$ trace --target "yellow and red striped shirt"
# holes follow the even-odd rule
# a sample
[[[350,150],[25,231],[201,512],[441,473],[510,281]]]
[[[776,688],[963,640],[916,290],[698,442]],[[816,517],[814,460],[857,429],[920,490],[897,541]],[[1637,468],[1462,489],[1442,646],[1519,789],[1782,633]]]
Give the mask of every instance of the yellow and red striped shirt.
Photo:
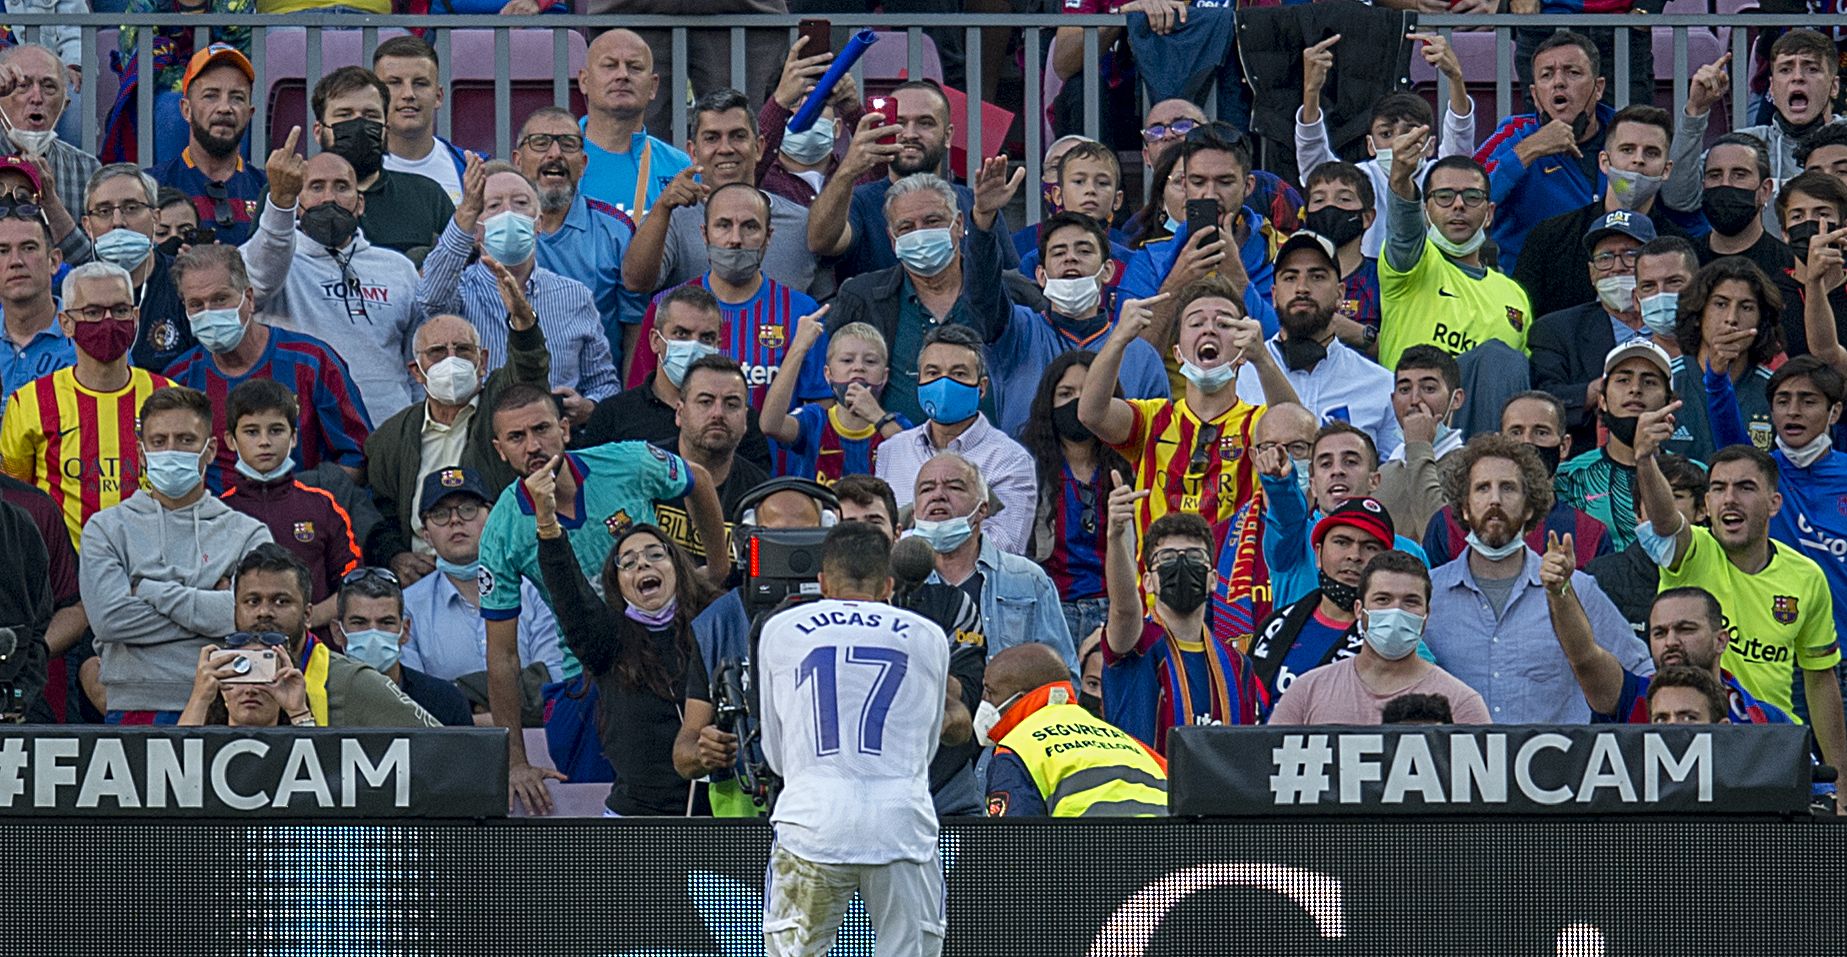
[[[129,383],[123,389],[105,393],[88,389],[78,382],[73,366],[40,377],[15,391],[8,401],[0,431],[0,466],[9,474],[46,492],[60,507],[74,547],[80,547],[81,526],[95,513],[119,502],[137,491],[142,473],[137,431],[139,407],[154,390],[173,384],[164,377],[131,367]]]
[[[1251,456],[1255,427],[1263,408],[1240,401],[1209,423],[1196,418],[1183,399],[1127,399],[1135,418],[1128,440],[1114,448],[1126,458],[1134,470],[1134,487],[1153,491],[1137,505],[1136,525],[1139,540],[1153,521],[1173,510],[1201,515],[1213,528],[1217,546],[1223,543],[1231,519],[1259,486]],[[1195,447],[1202,437],[1211,444],[1202,449]]]

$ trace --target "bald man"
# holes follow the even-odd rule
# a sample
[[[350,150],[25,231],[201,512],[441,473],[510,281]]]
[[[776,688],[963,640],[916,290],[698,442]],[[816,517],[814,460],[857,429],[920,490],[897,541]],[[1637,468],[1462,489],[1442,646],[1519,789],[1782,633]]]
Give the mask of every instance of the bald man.
[[[720,88],[736,87],[750,98],[750,111],[753,117],[779,75],[789,43],[787,28],[745,30],[744,75],[734,80],[731,73],[732,54],[730,29],[689,30],[686,34],[686,71],[695,99]],[[663,14],[682,15],[691,7],[682,0],[589,0],[583,12],[654,15]],[[787,0],[703,0],[696,6],[700,14],[711,16],[714,23],[728,23],[725,14],[789,14]],[[620,31],[651,49],[651,65],[666,84],[671,84],[673,69],[671,34],[668,30]],[[671,99],[662,96],[648,111],[647,123],[654,134],[676,140],[684,133],[672,127]],[[810,57],[822,51],[810,49],[804,52]],[[598,36],[599,42],[611,33]]]
[[[984,681],[983,704],[974,721],[978,736],[996,747],[988,769],[987,814],[992,817],[1015,816],[1097,817],[1102,816],[1164,816],[1166,812],[1166,766],[1162,758],[1140,741],[1082,708],[1063,659],[1047,645],[1027,644],[1004,649],[989,661]]]
[[[638,222],[678,172],[692,165],[690,157],[666,140],[650,134],[645,127],[647,114],[662,85],[649,44],[633,31],[618,28],[599,35],[589,46],[577,83],[587,106],[582,125],[586,163],[578,188],[586,196],[617,208]],[[620,5],[623,0],[599,0],[604,5]]]
[[[369,243],[357,225],[365,204],[351,163],[333,152],[322,152],[305,161],[294,151],[301,132],[296,127],[283,146],[271,153],[267,166],[270,188],[256,234],[242,248],[260,319],[279,328],[305,333],[331,345],[346,365],[372,418],[389,417],[412,403],[412,380],[405,368],[414,331],[426,315],[414,298],[419,278],[416,268],[404,255]]]
[[[456,314],[436,314],[417,331],[407,373],[424,389],[426,400],[404,409],[380,425],[366,441],[366,476],[383,517],[364,547],[369,565],[390,567],[406,587],[435,569],[433,547],[415,532],[420,520],[423,478],[434,471],[460,465],[480,475],[489,496],[495,496],[515,478],[511,468],[492,450],[490,410],[501,392],[516,382],[548,388],[551,356],[543,333],[530,309],[510,317],[507,359],[498,369],[488,373],[490,355],[471,322]]]

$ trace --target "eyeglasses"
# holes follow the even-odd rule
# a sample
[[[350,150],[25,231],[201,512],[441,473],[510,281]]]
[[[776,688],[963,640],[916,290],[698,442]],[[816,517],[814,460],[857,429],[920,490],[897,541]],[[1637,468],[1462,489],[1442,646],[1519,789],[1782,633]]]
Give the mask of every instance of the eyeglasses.
[[[289,642],[288,636],[279,632],[269,631],[238,631],[225,637],[223,645],[228,648],[238,648],[252,644],[258,644],[277,647],[286,646]]]
[[[154,207],[144,202],[130,200],[114,205],[101,205],[89,208],[86,213],[91,217],[101,220],[112,220],[119,214],[124,219],[133,219],[148,213]]]
[[[114,318],[135,318],[139,309],[131,303],[121,303],[108,305],[95,305],[66,310],[67,314],[75,315],[85,322],[96,322]]]
[[[462,342],[453,344],[445,343],[434,344],[424,349],[421,354],[432,365],[452,356],[472,361],[480,354],[477,346],[471,343]]]
[[[1084,535],[1095,535],[1098,528],[1098,511],[1097,506],[1099,494],[1096,484],[1080,482],[1074,484],[1073,489],[1080,508],[1079,525]]]
[[[341,578],[342,587],[355,585],[370,580],[378,580],[394,587],[401,587],[399,578],[389,569],[371,566],[361,566],[349,572]]]
[[[1284,449],[1293,459],[1306,459],[1312,454],[1313,446],[1310,441],[1303,440],[1288,443],[1268,442],[1259,443],[1254,447],[1260,451],[1268,451],[1280,447]]]
[[[616,564],[617,570],[626,572],[634,570],[643,562],[655,565],[666,563],[670,555],[663,546],[646,546],[639,551],[626,554],[621,557]]]
[[[1478,208],[1488,201],[1488,192],[1477,188],[1458,190],[1451,188],[1441,188],[1428,191],[1427,198],[1434,202],[1440,207],[1447,208],[1453,206],[1459,197],[1466,208]]]
[[[478,502],[470,501],[450,507],[442,507],[430,509],[425,514],[424,519],[425,525],[447,526],[456,521],[464,523],[472,521],[480,515],[484,505]]]
[[[1162,548],[1149,557],[1148,566],[1154,568],[1180,557],[1188,557],[1201,561],[1209,561],[1209,551],[1201,546],[1193,548]]]
[[[1210,460],[1210,456],[1219,443],[1221,435],[1221,427],[1215,424],[1203,426],[1197,434],[1195,446],[1190,459],[1188,471],[1191,474],[1204,472]]]
[[[1200,124],[1196,120],[1182,118],[1168,123],[1155,123],[1150,125],[1142,130],[1142,136],[1145,142],[1152,143],[1159,142],[1169,138],[1183,136],[1187,134]]]
[[[545,152],[550,150],[555,143],[563,152],[568,154],[581,152],[584,148],[584,137],[579,134],[556,134],[534,133],[523,137],[518,145],[522,148],[529,148],[538,152]]]
[[[1619,262],[1621,268],[1632,269],[1637,262],[1639,249],[1622,252],[1604,251],[1591,256],[1591,264],[1600,271],[1607,271],[1618,267]]]
[[[213,182],[207,182],[204,188],[205,195],[213,204],[213,214],[216,225],[220,228],[225,228],[232,225],[234,218],[229,202],[229,195],[227,187],[223,183]]]

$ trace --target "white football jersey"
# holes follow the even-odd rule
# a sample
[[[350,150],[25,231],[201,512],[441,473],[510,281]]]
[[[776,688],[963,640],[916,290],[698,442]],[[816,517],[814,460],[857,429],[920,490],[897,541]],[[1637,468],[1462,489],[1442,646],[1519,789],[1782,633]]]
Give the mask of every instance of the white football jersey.
[[[939,828],[929,788],[928,769],[942,734],[950,643],[937,625],[914,613],[880,603],[825,599],[788,609],[764,623],[758,643],[758,680],[763,711],[762,744],[767,761],[785,781],[772,816],[777,841],[797,856],[816,863],[867,864],[932,860]]]

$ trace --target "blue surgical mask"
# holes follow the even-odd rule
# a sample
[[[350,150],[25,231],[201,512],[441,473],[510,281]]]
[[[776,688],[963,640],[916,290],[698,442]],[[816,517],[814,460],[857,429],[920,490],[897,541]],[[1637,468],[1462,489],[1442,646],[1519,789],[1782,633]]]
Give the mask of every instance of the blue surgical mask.
[[[1425,618],[1399,608],[1367,610],[1367,619],[1363,632],[1363,639],[1373,651],[1388,660],[1401,660],[1413,653],[1419,645],[1425,624]]]
[[[1292,458],[1293,472],[1298,486],[1306,501],[1310,495],[1310,459]]]
[[[1678,292],[1664,292],[1638,300],[1637,304],[1641,318],[1648,330],[1656,336],[1670,339],[1674,337],[1677,323]]]
[[[940,521],[914,520],[912,534],[928,543],[937,553],[946,554],[954,551],[968,541],[973,532],[972,513],[967,516],[960,516]]]
[[[666,347],[661,361],[662,367],[672,385],[676,388],[680,387],[690,365],[695,361],[705,356],[718,354],[718,349],[695,340],[666,340]]]
[[[346,647],[344,652],[347,657],[381,672],[385,672],[398,663],[401,657],[400,634],[376,629],[345,632]]]
[[[151,238],[139,231],[123,228],[115,228],[94,240],[94,252],[98,259],[131,270],[145,261],[154,246]]]
[[[483,250],[486,254],[500,264],[508,266],[523,264],[533,256],[536,240],[536,224],[533,217],[509,209],[484,220]]]
[[[143,471],[153,489],[170,498],[181,498],[198,488],[203,478],[202,453],[182,450],[162,450],[146,452]]]
[[[220,309],[210,309],[189,315],[189,323],[196,339],[210,352],[217,354],[227,353],[237,348],[247,332],[247,323],[243,320],[239,306]]]
[[[928,277],[938,275],[947,268],[954,256],[955,248],[950,229],[946,228],[916,229],[899,237],[894,242],[894,252],[906,269],[919,275]]]
[[[463,564],[449,561],[438,554],[435,558],[435,563],[439,572],[453,579],[464,580],[477,580],[481,566],[479,558],[469,563]]]
[[[1236,368],[1230,362],[1208,369],[1202,368],[1188,361],[1182,361],[1180,368],[1181,373],[1192,385],[1209,394],[1216,393],[1223,389],[1235,379],[1237,374]]]
[[[819,164],[833,153],[836,139],[836,130],[834,121],[818,118],[807,131],[798,133],[785,129],[779,151],[801,165],[810,166]]]
[[[258,482],[265,483],[274,482],[289,475],[295,467],[291,458],[285,457],[276,468],[268,472],[261,472],[247,462],[241,454],[237,456],[235,467],[239,473]]]
[[[1673,562],[1677,545],[1677,534],[1663,535],[1657,533],[1651,522],[1644,521],[1636,526],[1636,539],[1649,558],[1659,567],[1668,568]]]
[[[1491,561],[1497,561],[1505,559],[1517,553],[1526,548],[1526,544],[1522,536],[1516,535],[1503,545],[1497,548],[1491,547],[1478,537],[1475,532],[1471,531],[1467,535],[1466,540],[1470,547],[1478,554]]]
[[[945,375],[920,385],[917,392],[919,404],[925,414],[931,421],[945,425],[957,424],[967,420],[978,412],[980,389]]]

